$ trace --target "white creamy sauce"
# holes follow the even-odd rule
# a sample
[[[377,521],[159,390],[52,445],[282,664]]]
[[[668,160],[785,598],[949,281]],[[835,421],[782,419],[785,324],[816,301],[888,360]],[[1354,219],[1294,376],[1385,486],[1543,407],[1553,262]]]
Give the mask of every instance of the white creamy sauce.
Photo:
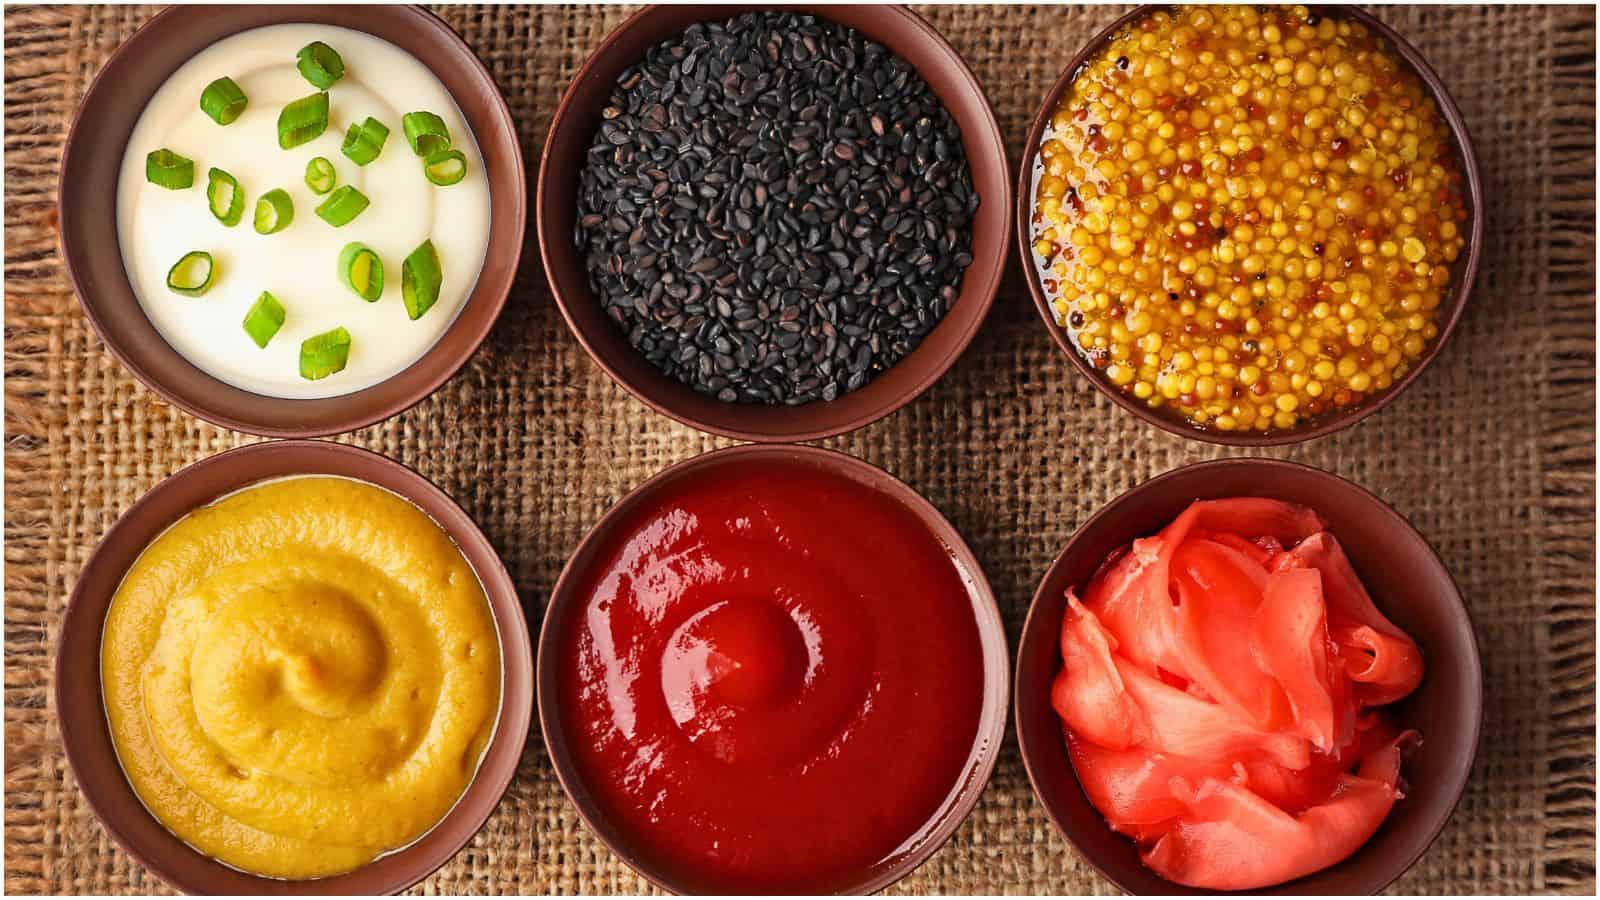
[[[488,243],[491,204],[486,175],[474,137],[444,85],[412,55],[380,38],[347,29],[309,23],[261,27],[226,38],[198,54],[169,77],[141,114],[124,154],[116,202],[123,263],[144,312],[173,348],[209,375],[246,391],[281,398],[323,398],[356,392],[391,377],[419,359],[449,327],[477,281]],[[296,51],[319,39],[341,54],[346,74],[329,89],[329,128],[318,138],[287,151],[277,145],[277,117],[285,104],[318,91],[296,69]],[[443,188],[429,183],[403,132],[402,114],[423,109],[440,115],[467,163],[466,178]],[[318,155],[332,162],[340,185],[353,185],[369,197],[371,205],[346,226],[335,228],[314,214],[322,199],[304,183],[305,165]],[[408,320],[401,298],[401,261],[425,239],[433,240],[444,276],[439,300],[419,321]],[[342,325],[353,335],[346,369],[317,382],[300,378],[298,363],[302,340]],[[338,253],[348,242],[363,242],[381,256],[384,290],[377,302],[365,302],[338,279]],[[166,288],[167,271],[184,253],[195,250],[211,252],[218,269],[210,290],[200,297],[179,296]],[[207,171],[214,166],[235,176],[245,197],[243,220],[230,229],[211,216],[206,195]],[[247,109],[233,123],[221,127],[201,111],[198,100],[207,84],[224,75],[232,78],[249,99]],[[195,161],[195,184],[187,190],[171,190],[146,182],[145,155],[163,147]],[[378,159],[362,168],[339,152],[345,131],[372,115],[391,130]],[[286,322],[265,349],[256,347],[241,325],[261,291],[270,291],[286,308]],[[287,191],[295,205],[292,225],[273,235],[256,234],[252,224],[257,199],[276,187]]]

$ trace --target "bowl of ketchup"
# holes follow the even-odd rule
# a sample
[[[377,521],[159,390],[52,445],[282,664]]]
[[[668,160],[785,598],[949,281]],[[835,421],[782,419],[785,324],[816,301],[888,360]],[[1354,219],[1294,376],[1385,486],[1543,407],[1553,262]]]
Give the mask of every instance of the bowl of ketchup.
[[[993,770],[1006,725],[1009,661],[1003,627],[990,586],[968,546],[939,511],[899,480],[853,457],[814,447],[748,445],[707,453],[665,470],[616,503],[584,538],[557,581],[540,635],[537,684],[541,727],[556,774],[588,826],[626,863],[661,888],[680,894],[857,893],[877,891],[914,869],[949,837],[972,808]]]
[[[1139,485],[1106,505],[1077,530],[1045,575],[1032,602],[1017,653],[1015,715],[1019,747],[1035,792],[1053,821],[1081,855],[1128,893],[1169,895],[1226,890],[1292,895],[1377,893],[1402,875],[1434,842],[1460,799],[1476,752],[1482,713],[1482,674],[1472,624],[1454,581],[1434,550],[1402,516],[1373,494],[1335,474],[1272,459],[1223,459],[1183,467]]]

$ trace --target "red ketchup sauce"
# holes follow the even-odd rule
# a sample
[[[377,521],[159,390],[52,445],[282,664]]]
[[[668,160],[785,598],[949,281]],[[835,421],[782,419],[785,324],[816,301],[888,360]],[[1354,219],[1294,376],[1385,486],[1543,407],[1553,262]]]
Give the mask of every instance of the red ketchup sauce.
[[[721,893],[808,893],[846,887],[875,865],[913,849],[965,777],[980,718],[985,670],[971,593],[946,547],[893,497],[836,474],[800,463],[729,463],[669,485],[635,509],[584,577],[586,601],[562,625],[559,693],[574,764],[609,822],[658,869],[685,885]]]

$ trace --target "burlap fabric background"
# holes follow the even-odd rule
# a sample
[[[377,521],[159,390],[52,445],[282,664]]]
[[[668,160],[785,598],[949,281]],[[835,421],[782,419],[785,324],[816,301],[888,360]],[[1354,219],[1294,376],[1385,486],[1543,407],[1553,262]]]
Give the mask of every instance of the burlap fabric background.
[[[1430,57],[1459,102],[1474,134],[1487,190],[1487,248],[1474,299],[1448,351],[1398,404],[1336,437],[1274,453],[1335,471],[1377,492],[1410,518],[1440,551],[1468,597],[1482,647],[1487,689],[1483,739],[1472,781],[1450,828],[1396,890],[1433,893],[1594,892],[1595,34],[1592,8],[1433,8],[1380,11]],[[60,751],[51,699],[51,665],[60,614],[82,562],[119,513],[168,473],[250,438],[204,424],[165,405],[111,360],[85,322],[54,250],[56,165],[71,113],[101,63],[152,11],[144,8],[9,8],[5,14],[5,888],[12,892],[153,892],[165,889],[115,847],[82,801]],[[1226,452],[1163,434],[1118,411],[1071,370],[1040,326],[1015,263],[983,332],[951,373],[919,401],[886,420],[827,444],[885,467],[925,494],[964,532],[992,580],[1015,639],[1036,581],[1074,527],[1115,494],[1166,469]],[[490,340],[457,378],[409,413],[345,438],[419,468],[468,509],[503,555],[536,626],[564,557],[611,502],[662,467],[722,444],[652,413],[610,383],[561,324],[540,270],[531,227],[520,280]],[[557,785],[535,728],[518,777],[480,836],[419,890],[440,893],[634,892],[648,889],[586,832]],[[1109,888],[1057,835],[1032,796],[1013,744],[1008,744],[987,793],[958,834],[895,892],[1107,893]],[[558,97],[588,52],[628,11],[622,8],[453,7],[441,10],[493,72],[521,129],[530,176]],[[943,7],[924,10],[985,83],[1015,158],[1036,105],[1069,56],[1117,9]]]

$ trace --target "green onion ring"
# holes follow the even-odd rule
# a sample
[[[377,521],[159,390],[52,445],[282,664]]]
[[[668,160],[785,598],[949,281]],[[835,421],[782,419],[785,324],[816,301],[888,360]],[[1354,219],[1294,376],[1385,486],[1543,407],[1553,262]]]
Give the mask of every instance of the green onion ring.
[[[253,225],[256,232],[265,235],[276,233],[288,227],[293,220],[294,210],[291,196],[282,188],[269,191],[259,198],[254,212]]]
[[[425,176],[433,184],[439,186],[448,186],[458,183],[466,177],[467,168],[465,158],[461,151],[451,149],[427,156],[424,163]]]
[[[305,174],[305,181],[308,187],[314,194],[321,195],[326,194],[334,188],[337,180],[337,173],[332,163],[326,157],[318,156],[312,158],[307,164]]]
[[[343,370],[348,362],[352,335],[342,326],[306,339],[302,344],[299,357],[299,374],[306,380],[319,380]]]
[[[336,188],[316,209],[316,214],[330,225],[341,227],[354,219],[367,208],[370,202],[362,192],[353,186],[347,185]]]
[[[200,107],[204,113],[220,125],[225,126],[235,121],[246,108],[248,101],[247,97],[231,78],[224,76],[213,81],[205,87],[200,98]]]
[[[442,271],[437,253],[430,240],[426,240],[404,259],[402,267],[402,298],[408,317],[412,320],[417,320],[435,304],[439,296],[442,280]]]
[[[328,45],[319,41],[314,41],[297,51],[297,67],[302,76],[319,89],[326,90],[341,78],[345,71],[341,56]]]
[[[147,181],[162,187],[175,190],[186,189],[193,185],[195,168],[192,160],[167,149],[163,148],[149,152],[146,159],[146,173]]]
[[[243,321],[243,329],[255,344],[260,348],[265,348],[271,339],[282,327],[286,319],[286,311],[282,304],[268,291],[263,291],[248,312]]]
[[[363,123],[350,125],[341,148],[344,155],[360,166],[364,166],[377,159],[391,130],[373,117],[368,117]]]
[[[287,104],[280,113],[277,124],[278,141],[281,149],[290,149],[310,141],[321,135],[328,126],[328,93],[322,92],[298,99]]]
[[[358,242],[353,242],[346,245],[341,251],[338,262],[338,273],[341,281],[365,301],[372,302],[378,300],[382,293],[384,285],[384,275],[382,261],[375,251],[366,245]]]
[[[232,227],[241,222],[245,204],[243,192],[234,176],[227,172],[213,166],[208,172],[207,198],[210,211],[224,226]]]
[[[414,153],[422,158],[450,149],[452,142],[446,125],[438,115],[427,111],[417,111],[404,114],[401,121],[406,138]]]
[[[217,268],[210,253],[202,251],[191,251],[184,254],[169,270],[166,281],[167,287],[175,293],[186,296],[199,296],[205,293],[213,283]]]

